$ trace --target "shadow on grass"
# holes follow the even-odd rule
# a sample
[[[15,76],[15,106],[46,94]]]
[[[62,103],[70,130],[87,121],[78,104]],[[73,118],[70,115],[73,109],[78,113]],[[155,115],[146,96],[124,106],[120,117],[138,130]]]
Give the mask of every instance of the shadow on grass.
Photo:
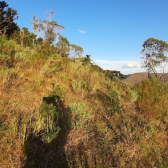
[[[68,164],[65,152],[64,147],[67,141],[67,137],[69,133],[71,124],[71,112],[69,108],[65,108],[63,105],[62,101],[58,99],[56,99],[60,97],[45,97],[44,96],[43,101],[45,104],[52,105],[56,108],[59,113],[59,117],[57,117],[57,121],[53,121],[62,129],[59,132],[56,137],[49,142],[48,141],[43,139],[40,135],[38,136],[33,135],[32,133],[28,135],[27,139],[25,143],[25,154],[26,160],[24,165],[23,168],[30,168],[28,167],[35,168],[68,168]]]

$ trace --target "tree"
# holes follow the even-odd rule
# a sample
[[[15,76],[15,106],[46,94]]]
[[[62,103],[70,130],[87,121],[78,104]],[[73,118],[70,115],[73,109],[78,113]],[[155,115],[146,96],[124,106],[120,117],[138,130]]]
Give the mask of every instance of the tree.
[[[127,79],[126,78],[120,71],[112,70],[103,70],[104,73],[106,77],[110,78],[112,80]]]
[[[9,37],[15,30],[19,30],[19,28],[15,22],[14,24],[14,20],[18,19],[18,18],[17,14],[18,16],[17,10],[15,10],[11,8],[7,7],[9,6],[6,2],[2,1],[0,1],[0,35],[6,36],[5,35]]]
[[[30,33],[28,30],[28,28],[24,27],[23,26],[22,30],[16,31],[9,37],[12,37],[10,38],[14,40],[21,45],[21,47],[25,46],[25,49],[28,45],[30,47],[34,47],[35,39],[37,35],[33,34],[35,33]]]
[[[70,46],[71,54],[73,58],[79,58],[82,54],[84,51],[82,47],[74,44],[71,44]]]
[[[151,73],[153,72],[155,76],[158,80],[162,80],[160,79],[165,75],[165,67],[167,63],[168,59],[168,57],[165,56],[165,53],[168,52],[168,43],[164,42],[164,41],[153,38],[148,38],[143,44],[143,48],[141,52],[142,56],[143,55],[142,59],[144,59],[143,64],[145,65],[141,66],[146,69],[147,69],[148,74],[148,78],[151,78]],[[157,72],[156,68],[163,68],[162,75],[158,76],[158,70]]]
[[[45,20],[43,21],[37,18],[36,18],[35,14],[33,17],[33,21],[31,23],[33,27],[34,33],[38,33],[38,35],[42,32],[43,32],[44,38],[51,44],[55,41],[58,34],[59,29],[60,30],[64,30],[64,26],[60,25],[55,21],[51,21],[52,18],[54,13],[54,9],[53,8],[50,12],[49,10],[49,15],[48,20]]]
[[[66,37],[64,37],[60,34],[59,33],[59,38],[57,43],[56,46],[57,47],[59,51],[58,51],[61,57],[62,55],[62,57],[67,56],[65,57],[69,56],[69,55],[70,47],[69,49],[70,45],[70,44]]]
[[[21,43],[21,47],[23,47],[23,42],[25,42],[25,38],[29,33],[28,28],[24,27],[23,27],[21,32],[20,30],[20,35]]]

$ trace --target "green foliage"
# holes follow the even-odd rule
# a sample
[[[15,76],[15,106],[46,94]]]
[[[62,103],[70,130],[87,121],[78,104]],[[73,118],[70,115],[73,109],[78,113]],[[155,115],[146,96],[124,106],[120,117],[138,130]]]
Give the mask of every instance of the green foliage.
[[[65,94],[64,89],[62,85],[57,85],[55,89],[53,91],[51,95],[51,96],[55,97],[59,100],[64,99],[65,98]]]
[[[14,20],[18,19],[18,18],[17,14],[18,16],[17,10],[15,10],[11,8],[9,8],[9,5],[4,1],[0,1],[0,35],[6,36],[5,35],[8,37],[16,30],[19,30],[19,28],[15,22],[14,24]]]
[[[27,48],[21,49],[22,50],[15,53],[15,58],[16,62],[25,62],[26,63],[31,61],[29,60],[36,60],[40,57],[39,54],[35,53],[35,51],[28,47]]]
[[[14,73],[14,69],[10,69],[4,66],[1,66],[0,69],[0,78],[2,82],[2,84],[7,84],[8,83],[9,85],[10,82],[11,77],[12,79],[12,75],[16,74]]]
[[[164,41],[153,38],[148,38],[143,44],[143,50],[142,48],[141,54],[143,55],[142,59],[144,59],[144,65],[142,67],[147,69],[149,79],[150,77],[151,79],[151,73],[154,73],[156,78],[161,79],[161,77],[158,77],[158,73],[156,69],[156,67],[164,68],[162,73],[164,73],[164,70],[165,66],[160,64],[162,63],[166,63],[168,59],[167,58],[164,53],[168,52],[168,43],[164,42]]]
[[[135,90],[131,90],[129,93],[130,99],[128,103],[132,103],[136,101],[138,97],[138,95],[136,91]]]
[[[41,108],[38,120],[35,128],[34,129],[34,134],[41,136],[45,139],[49,141],[50,141],[57,136],[60,130],[61,130],[59,126],[58,125],[58,119],[59,113],[56,109],[56,107],[50,104],[43,104],[42,103]]]
[[[58,51],[61,57],[65,57],[63,56],[67,57],[69,54],[70,48],[69,50],[70,45],[69,40],[68,42],[67,38],[63,37],[60,33],[59,36],[59,38],[57,43],[56,46],[58,49]]]
[[[91,63],[91,66],[92,70],[102,72],[104,70],[102,68],[97,65],[93,63]]]
[[[91,57],[90,59],[91,55],[86,55],[85,60],[86,62],[90,62],[91,64]]]
[[[117,92],[113,91],[114,92],[109,92],[109,97],[111,102],[110,107],[111,105],[111,110],[112,111],[108,112],[108,116],[110,117],[114,115],[116,112],[120,112],[121,110],[120,104],[118,99],[118,95]]]
[[[56,104],[51,104],[48,102],[50,104],[41,104],[39,116],[37,123],[37,126],[35,127],[34,132],[35,133],[42,137],[50,142],[54,137],[55,139],[61,129],[58,123],[59,115],[57,104],[62,101],[63,98],[64,100],[64,96],[63,87],[59,85],[58,85],[55,90],[51,93],[49,99],[53,99],[54,97]]]
[[[167,111],[168,101],[167,103],[168,95],[168,86],[163,83],[155,78],[151,78],[149,81],[149,79],[141,82],[141,83],[136,85],[134,89],[138,94],[139,96],[137,100],[137,106],[140,110],[143,115],[144,113],[147,117],[154,118],[160,117]]]
[[[115,76],[110,74],[109,77],[111,80],[115,81],[119,81],[118,77]]]
[[[43,77],[41,76],[37,76],[39,77],[36,77],[34,86],[34,90],[36,90],[41,86],[43,79]]]
[[[54,73],[58,72],[63,71],[62,63],[60,62],[59,61],[56,65],[55,63],[49,65],[49,67],[52,71]]]
[[[112,70],[114,71],[107,70],[103,70],[104,73],[106,77],[107,77],[114,81],[119,81],[119,78],[123,79],[127,79],[126,78],[122,73],[121,75],[120,71],[116,71]]]
[[[82,47],[74,44],[72,44],[71,43],[70,48],[72,52],[71,55],[72,53],[72,58],[79,58],[82,54],[84,51]]]
[[[82,89],[82,92],[85,88],[86,90],[87,85],[85,80],[83,79],[76,79],[75,82],[72,83],[72,87],[75,93],[79,93]]]
[[[61,129],[58,122],[60,115],[58,108],[58,104],[64,99],[64,95],[63,88],[62,86],[58,85],[55,90],[51,93],[47,99],[48,100],[43,99],[46,100],[41,104],[38,119],[36,122],[36,126],[34,127],[33,134],[37,135],[41,137],[49,142],[53,139],[56,138]],[[53,101],[54,99],[54,103]]]
[[[52,54],[51,56],[54,60],[59,59],[61,59],[60,54],[59,54],[55,53],[57,54]]]
[[[54,31],[58,30],[62,30],[60,29],[64,30],[64,26],[60,25],[55,21],[50,21],[54,13],[54,9],[52,9],[49,13],[49,18],[50,19],[46,20],[43,21],[37,18],[36,18],[35,14],[33,17],[33,21],[31,23],[33,27],[34,31],[34,33],[43,32],[43,34],[46,40],[51,44],[54,42],[57,35],[58,34]]]
[[[6,37],[0,36],[0,64],[6,66],[10,67],[11,66],[14,64],[15,59],[14,54],[15,56],[15,49],[16,43],[12,40],[7,40]]]
[[[86,105],[83,101],[83,103],[79,103],[75,102],[73,103],[69,103],[69,106],[72,112],[72,129],[75,129],[79,127],[83,127],[87,126],[85,124],[88,119],[88,111],[86,111]]]

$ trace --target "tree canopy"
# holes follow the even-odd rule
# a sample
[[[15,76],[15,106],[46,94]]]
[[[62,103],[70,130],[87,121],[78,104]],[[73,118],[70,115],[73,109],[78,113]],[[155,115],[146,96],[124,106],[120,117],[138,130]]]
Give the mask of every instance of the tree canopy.
[[[4,1],[0,1],[0,35],[4,35],[5,37],[5,34],[8,38],[15,30],[19,30],[19,26],[15,23],[14,24],[14,20],[17,20],[18,19],[18,15],[17,10],[10,8],[9,9],[9,5]]]
[[[151,78],[151,73],[154,73],[156,78],[160,79],[165,73],[165,67],[167,63],[168,59],[165,55],[166,52],[168,52],[168,43],[164,41],[153,38],[148,38],[143,44],[143,48],[141,52],[142,56],[143,55],[142,59],[144,59],[143,64],[145,65],[141,66],[146,69],[148,73],[148,77]],[[159,78],[158,76],[158,72],[156,68],[162,68],[162,71],[163,75]]]
[[[48,19],[43,21],[37,18],[36,18],[35,14],[33,17],[33,21],[31,23],[33,27],[34,33],[37,33],[38,35],[42,32],[45,39],[51,44],[55,41],[58,34],[58,30],[64,30],[64,26],[60,25],[55,21],[51,21],[52,18],[54,13],[54,9],[53,9],[49,12],[49,16]]]

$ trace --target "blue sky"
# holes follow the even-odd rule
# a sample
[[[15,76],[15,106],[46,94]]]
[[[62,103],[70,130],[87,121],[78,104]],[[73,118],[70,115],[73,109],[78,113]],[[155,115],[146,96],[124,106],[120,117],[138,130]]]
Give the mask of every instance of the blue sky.
[[[168,0],[46,0],[6,0],[10,7],[17,10],[19,14],[19,18],[17,22],[20,28],[25,27],[29,28],[29,31],[33,32],[30,22],[31,22],[34,14],[39,17],[39,19],[43,20],[47,19],[47,15],[45,12],[48,10],[55,9],[54,15],[52,20],[57,21],[61,25],[65,27],[65,29],[61,34],[68,39],[71,44],[80,45],[84,50],[83,55],[89,54],[94,62],[104,69],[117,70],[124,74],[131,74],[139,72],[145,72],[145,68],[141,68],[141,63],[142,59],[140,59],[141,55],[142,45],[145,40],[153,37],[168,42],[168,11],[167,13]]]

